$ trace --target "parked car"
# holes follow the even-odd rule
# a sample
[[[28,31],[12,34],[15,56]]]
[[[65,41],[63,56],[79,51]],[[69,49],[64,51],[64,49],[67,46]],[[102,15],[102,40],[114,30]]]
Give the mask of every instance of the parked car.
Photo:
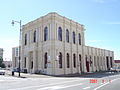
[[[0,69],[0,75],[5,75],[5,69],[1,68]]]
[[[116,71],[117,70],[119,73],[120,71],[120,67],[117,67]]]
[[[112,72],[120,72],[120,67],[113,67],[109,70]]]
[[[19,72],[19,68],[15,68],[11,70],[14,72]]]

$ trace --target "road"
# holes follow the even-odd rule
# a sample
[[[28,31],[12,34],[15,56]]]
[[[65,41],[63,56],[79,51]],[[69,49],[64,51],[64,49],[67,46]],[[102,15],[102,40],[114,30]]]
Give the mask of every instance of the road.
[[[107,73],[98,74],[82,76],[80,77],[58,77],[42,78],[21,78],[9,76],[5,75],[6,76],[0,75],[0,90],[120,90],[120,74],[118,73],[116,74],[107,72]]]

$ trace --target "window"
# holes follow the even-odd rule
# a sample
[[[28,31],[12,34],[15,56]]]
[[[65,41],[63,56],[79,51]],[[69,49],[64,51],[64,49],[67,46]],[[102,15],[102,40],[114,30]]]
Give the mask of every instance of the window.
[[[79,40],[79,45],[81,45],[81,37],[80,33],[78,34]]]
[[[60,26],[58,29],[58,40],[62,41],[62,28]]]
[[[67,68],[69,68],[69,54],[67,52]]]
[[[33,61],[31,61],[31,69],[33,69]]]
[[[33,42],[36,42],[36,31],[34,31],[34,35]]]
[[[90,55],[90,66],[92,66],[92,59]]]
[[[81,58],[81,54],[79,54],[79,58],[80,66],[80,70],[82,73],[82,65]]]
[[[25,34],[25,45],[27,45],[27,34]]]
[[[60,51],[59,56],[59,68],[62,68],[62,53]]]
[[[24,68],[26,68],[26,56],[24,59]]]
[[[73,32],[73,42],[75,45],[75,32]]]
[[[76,67],[76,56],[77,55],[73,54],[73,65],[75,69]]]
[[[110,61],[111,67],[113,67],[112,58],[113,57],[110,57]]]
[[[81,55],[79,53],[79,60],[81,64]]]
[[[47,53],[45,53],[44,58],[44,68],[47,68]]]
[[[49,28],[45,27],[44,32],[44,41],[47,41],[48,39],[48,29]]]
[[[69,32],[67,28],[66,33],[66,41],[69,42]]]
[[[94,66],[96,66],[96,57],[94,55]]]

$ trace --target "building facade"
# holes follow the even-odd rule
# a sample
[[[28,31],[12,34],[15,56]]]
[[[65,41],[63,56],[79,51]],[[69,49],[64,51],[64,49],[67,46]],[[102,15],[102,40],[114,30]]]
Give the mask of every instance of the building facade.
[[[12,61],[3,61],[4,64],[6,69],[11,69],[12,67]]]
[[[17,69],[19,66],[19,47],[13,47],[12,50],[12,68]]]
[[[4,58],[3,57],[3,48],[0,48],[0,57]]]
[[[114,60],[114,67],[120,67],[120,60]]]
[[[21,33],[22,33],[22,38],[21,43],[22,41],[21,48],[21,68],[24,69],[28,69],[26,70],[30,73],[34,73],[37,72],[52,75],[70,74],[79,73],[93,72],[100,71],[104,71],[110,69],[112,66],[113,65],[114,53],[113,51],[97,48],[92,47],[88,46],[85,45],[85,39],[84,34],[85,28],[84,30],[84,25],[78,23],[65,17],[58,15],[60,14],[54,13],[50,13],[46,15],[39,18],[24,25],[23,26]]]

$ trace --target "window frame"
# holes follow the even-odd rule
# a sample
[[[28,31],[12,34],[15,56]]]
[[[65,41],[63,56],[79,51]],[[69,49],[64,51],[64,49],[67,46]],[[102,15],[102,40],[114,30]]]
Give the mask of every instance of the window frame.
[[[48,39],[48,29],[47,25],[44,29],[44,41],[47,41]]]
[[[72,34],[73,44],[77,43],[75,41],[75,33],[74,30]]]
[[[70,43],[69,42],[69,31],[70,30],[66,29],[66,42]]]
[[[68,52],[66,56],[67,58],[67,68],[70,68],[70,61],[69,54]]]
[[[58,40],[61,41],[62,41],[62,28],[60,26],[58,29]]]
[[[36,30],[34,31],[33,42],[36,42]]]

